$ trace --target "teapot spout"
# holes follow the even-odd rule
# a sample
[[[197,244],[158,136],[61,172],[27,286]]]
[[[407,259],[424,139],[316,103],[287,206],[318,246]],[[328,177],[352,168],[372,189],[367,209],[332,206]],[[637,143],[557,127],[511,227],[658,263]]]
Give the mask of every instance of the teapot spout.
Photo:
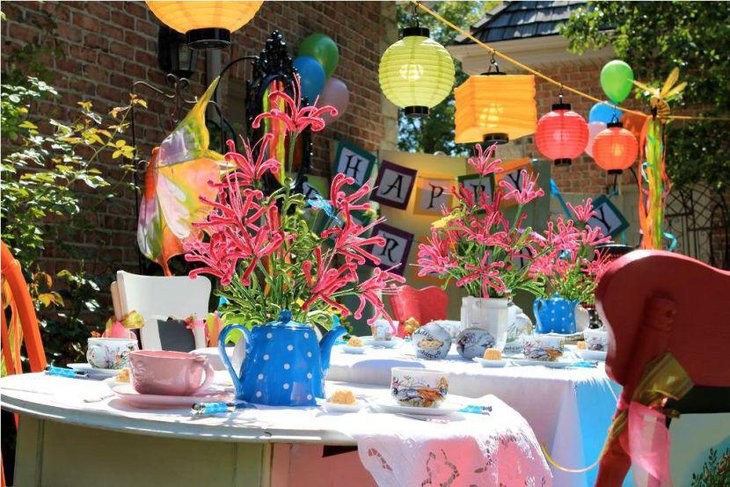
[[[326,334],[324,336],[320,342],[320,354],[323,378],[325,377],[330,365],[330,357],[333,345],[335,344],[336,340],[346,333],[346,329],[340,324],[339,317],[335,315],[333,318],[333,328]]]

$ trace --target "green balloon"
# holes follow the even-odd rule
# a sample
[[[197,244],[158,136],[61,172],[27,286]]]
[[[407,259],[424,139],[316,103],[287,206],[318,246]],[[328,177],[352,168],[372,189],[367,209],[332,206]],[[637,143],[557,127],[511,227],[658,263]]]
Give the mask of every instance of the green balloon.
[[[317,60],[322,66],[328,79],[334,71],[339,61],[339,50],[335,42],[327,35],[320,33],[315,33],[305,38],[300,45],[298,52],[299,56],[308,56]]]
[[[601,69],[600,80],[602,88],[609,99],[618,105],[627,98],[633,87],[634,73],[630,66],[622,60],[612,60]]]

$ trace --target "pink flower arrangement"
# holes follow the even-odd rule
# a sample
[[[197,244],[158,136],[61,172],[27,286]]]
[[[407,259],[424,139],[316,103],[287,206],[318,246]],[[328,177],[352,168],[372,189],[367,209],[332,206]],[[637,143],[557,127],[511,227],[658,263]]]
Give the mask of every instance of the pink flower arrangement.
[[[348,196],[341,188],[355,181],[342,174],[335,175],[331,182],[330,199],[319,201],[331,222],[320,236],[314,233],[303,211],[307,203],[303,194],[291,194],[288,184],[268,196],[260,190],[260,179],[268,171],[275,173],[280,170],[281,161],[264,157],[267,135],[262,140],[253,146],[245,142],[243,154],[236,153],[232,141],[227,142],[231,151],[225,157],[233,168],[216,186],[219,191],[215,200],[202,199],[211,208],[207,219],[193,224],[206,235],[202,240],[185,241],[186,261],[201,264],[189,273],[191,277],[208,274],[219,278],[222,288],[218,291],[229,303],[224,310],[226,321],[235,321],[247,324],[263,324],[274,319],[282,309],[291,311],[294,319],[303,322],[327,323],[329,314],[336,312],[345,317],[352,312],[341,303],[345,296],[356,296],[360,302],[353,315],[359,320],[366,305],[370,303],[376,312],[371,322],[380,315],[390,319],[384,308],[379,291],[405,280],[390,270],[375,268],[371,277],[361,280],[356,270],[363,265],[379,266],[380,260],[372,252],[373,246],[385,246],[384,238],[368,236],[372,229],[382,218],[367,225],[357,224],[350,213],[356,210],[369,211],[371,205],[364,201],[372,188],[367,184]],[[315,131],[324,129],[323,113],[336,114],[333,107],[301,106],[298,78],[293,97],[276,89],[270,95],[273,107],[280,98],[284,100],[287,111],[274,110],[257,116],[254,126],[265,118],[283,119],[292,140],[308,127]]]
[[[549,222],[544,238],[539,242],[540,256],[530,264],[531,275],[540,283],[540,297],[550,297],[557,294],[566,299],[573,300],[589,305],[594,303],[594,292],[600,279],[607,266],[607,262],[596,249],[599,245],[612,242],[611,238],[604,235],[599,227],[591,227],[586,223],[595,214],[590,198],[579,205],[567,204],[576,220],[565,220],[559,217],[556,222]]]
[[[460,184],[453,192],[456,202],[452,208],[444,211],[444,217],[433,225],[427,242],[419,245],[417,262],[420,276],[436,275],[445,280],[447,286],[453,279],[457,286],[464,288],[473,297],[502,297],[520,289],[535,293],[539,293],[539,285],[530,274],[530,265],[525,265],[524,260],[531,261],[540,256],[539,243],[542,237],[522,226],[525,220],[524,205],[545,194],[537,187],[536,180],[526,171],[520,175],[523,182],[520,188],[516,188],[503,179],[492,195],[486,194],[477,195]],[[476,156],[467,160],[484,181],[502,171],[501,160],[494,158],[495,145],[486,150],[477,144]],[[514,219],[510,222],[502,210],[502,200],[516,200],[517,210]]]

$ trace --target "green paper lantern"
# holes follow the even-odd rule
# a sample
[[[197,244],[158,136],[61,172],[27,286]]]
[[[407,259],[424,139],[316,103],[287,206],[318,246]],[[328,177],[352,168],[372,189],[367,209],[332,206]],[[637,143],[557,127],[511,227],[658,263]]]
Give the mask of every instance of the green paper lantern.
[[[404,109],[407,116],[412,117],[427,116],[430,108],[442,102],[451,92],[455,78],[454,64],[450,54],[443,46],[430,38],[428,29],[417,27],[404,28],[402,39],[391,45],[382,56],[379,68],[379,82],[384,95],[394,104]]]
[[[339,50],[333,39],[326,35],[321,33],[315,33],[305,38],[300,45],[298,53],[300,57],[305,56],[311,57],[317,60],[322,66],[325,72],[325,76],[329,78],[337,66],[339,61]]]
[[[602,88],[609,99],[618,105],[627,98],[633,87],[634,74],[632,69],[626,62],[619,60],[612,60],[601,69],[600,80]]]

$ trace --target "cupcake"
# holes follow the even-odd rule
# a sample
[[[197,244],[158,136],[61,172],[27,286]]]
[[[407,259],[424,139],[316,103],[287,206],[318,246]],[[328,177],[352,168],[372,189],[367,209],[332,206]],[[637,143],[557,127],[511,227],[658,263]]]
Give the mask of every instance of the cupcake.
[[[352,347],[362,347],[363,343],[360,337],[353,336],[348,340],[347,345],[347,346]]]
[[[337,389],[328,399],[328,403],[347,405],[356,405],[356,399],[354,394],[351,390],[347,389]]]
[[[500,350],[495,348],[487,348],[484,353],[483,355],[483,359],[486,360],[492,360],[497,361],[502,359],[502,354]]]

